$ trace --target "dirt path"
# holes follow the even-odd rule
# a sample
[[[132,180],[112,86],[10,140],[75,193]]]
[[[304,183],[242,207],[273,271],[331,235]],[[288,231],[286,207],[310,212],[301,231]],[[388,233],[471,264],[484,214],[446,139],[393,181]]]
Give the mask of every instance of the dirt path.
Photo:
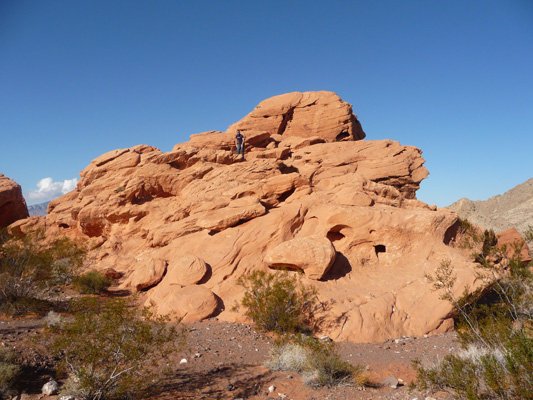
[[[368,400],[372,399],[425,400],[429,395],[409,391],[408,384],[416,378],[410,362],[416,358],[426,361],[433,361],[457,349],[458,345],[455,341],[455,334],[442,334],[430,337],[392,339],[383,343],[357,344],[345,342],[338,343],[338,349],[344,359],[352,363],[367,366],[371,386],[362,390],[352,387],[322,388],[312,388],[304,384],[299,373],[271,371],[263,367],[273,345],[272,337],[256,332],[250,325],[220,322],[215,319],[187,324],[187,346],[173,356],[168,366],[172,369],[172,374],[157,386],[153,399],[202,399],[225,400],[248,399],[338,400],[357,399]],[[31,339],[43,325],[43,319],[10,320],[2,319],[0,323],[0,346],[13,348],[25,361],[40,367],[40,375],[30,374],[26,377],[28,394],[21,398],[30,400],[40,398],[39,389],[51,374],[51,359],[43,356],[29,346]],[[381,382],[391,375],[400,381],[398,388],[382,387]],[[443,393],[430,395],[435,399],[449,399]],[[60,398],[52,395],[49,399]]]

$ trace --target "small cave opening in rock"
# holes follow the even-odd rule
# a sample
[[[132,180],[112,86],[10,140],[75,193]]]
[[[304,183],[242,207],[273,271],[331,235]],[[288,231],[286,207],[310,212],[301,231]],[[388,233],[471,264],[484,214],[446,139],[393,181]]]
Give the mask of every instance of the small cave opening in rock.
[[[327,238],[332,242],[340,240],[346,237],[340,232],[331,232],[331,231],[327,233]]]
[[[374,247],[376,255],[377,257],[379,254],[380,253],[385,253],[386,251],[386,246],[384,245],[378,244],[380,245],[375,245]]]
[[[326,236],[332,242],[338,241],[344,239],[346,235],[342,233],[342,229],[343,230],[349,229],[349,227],[345,225],[336,225],[329,230]]]
[[[61,223],[57,226],[59,226],[59,228],[68,229],[69,227],[69,225],[65,223]]]
[[[461,226],[461,224],[460,220],[458,220],[448,228],[445,233],[444,236],[443,240],[444,244],[449,245],[456,240],[457,237],[459,233]]]
[[[335,141],[340,141],[345,140],[350,138],[350,134],[347,132],[346,131],[342,131],[336,136]]]

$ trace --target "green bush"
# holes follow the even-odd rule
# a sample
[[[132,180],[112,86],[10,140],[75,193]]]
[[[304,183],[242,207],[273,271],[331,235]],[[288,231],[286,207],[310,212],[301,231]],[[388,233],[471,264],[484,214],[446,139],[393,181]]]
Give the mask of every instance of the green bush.
[[[184,341],[184,331],[178,331],[175,326],[168,326],[168,320],[154,315],[150,308],[139,309],[123,299],[112,299],[103,303],[96,298],[86,298],[76,305],[73,319],[56,326],[48,328],[52,343],[51,349],[61,358],[60,373],[68,373],[69,377],[67,387],[69,394],[79,398],[90,400],[140,397],[146,394],[150,386],[156,384],[161,368],[156,366],[157,362],[168,357]]]
[[[74,279],[73,283],[73,287],[81,293],[84,294],[100,294],[108,288],[112,284],[112,280],[101,273],[93,270],[86,273]]]
[[[51,294],[58,285],[62,285],[70,282],[83,263],[85,252],[81,244],[66,238],[61,238],[46,242],[43,231],[39,231],[20,237],[9,235],[5,230],[0,233],[0,312],[11,314],[18,314],[36,311],[41,311],[48,302]]]
[[[416,361],[418,387],[424,390],[448,390],[458,399],[480,400],[485,399],[533,399],[533,276],[529,267],[520,258],[521,249],[518,245],[512,249],[496,245],[493,235],[485,233],[471,239],[474,244],[480,243],[482,251],[473,255],[478,265],[477,277],[480,281],[486,282],[486,286],[470,294],[465,289],[465,294],[459,298],[455,297],[453,289],[456,277],[453,266],[449,260],[443,261],[434,276],[427,276],[434,284],[435,289],[442,291],[442,298],[450,302],[456,310],[455,321],[459,338],[464,349],[459,353],[446,356],[439,364],[428,366]]]
[[[16,364],[15,360],[15,356],[13,352],[5,348],[0,347],[0,399],[7,399],[12,397],[15,393],[14,386],[16,380],[20,374],[20,367]]]
[[[338,352],[334,343],[323,342],[313,337],[295,336],[283,338],[285,342],[277,343],[272,350],[270,359],[265,365],[268,369],[301,373],[305,383],[311,386],[329,386],[354,385],[360,387],[367,384],[366,368],[359,365],[352,365],[342,359]]]
[[[242,276],[239,280],[239,284],[245,288],[245,293],[240,304],[245,308],[245,315],[251,318],[260,330],[271,331],[282,334],[306,331],[312,329],[313,315],[318,308],[318,300],[316,296],[316,290],[301,283],[297,273],[284,271],[269,272],[261,271],[253,271],[252,273]]]

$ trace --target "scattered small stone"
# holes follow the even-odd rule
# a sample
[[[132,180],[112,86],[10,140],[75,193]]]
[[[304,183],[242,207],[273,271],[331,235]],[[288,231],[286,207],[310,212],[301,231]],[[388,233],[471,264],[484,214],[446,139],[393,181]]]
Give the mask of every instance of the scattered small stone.
[[[49,396],[52,395],[56,394],[59,388],[59,386],[57,382],[53,380],[52,380],[43,385],[42,389],[42,393]]]
[[[193,357],[194,358],[200,358],[201,356],[201,354],[199,353],[195,353]]]
[[[180,364],[184,364],[188,363],[188,360],[184,358],[182,360],[181,358]]]
[[[395,377],[391,376],[384,378],[381,383],[384,386],[390,387],[394,389],[395,389],[398,387],[399,381]]]
[[[76,400],[74,396],[68,395],[64,395],[66,396],[62,396],[61,395],[60,400]]]
[[[228,391],[232,391],[235,390],[235,386],[234,385],[230,383],[229,385],[228,383],[227,389]]]
[[[438,399],[428,396],[424,399],[427,400],[436,400]]]
[[[332,342],[332,340],[329,336],[325,335],[321,337],[320,336],[320,341],[326,342],[330,343],[328,342]]]
[[[427,338],[430,336],[428,334],[423,334],[425,335],[422,337]]]
[[[273,385],[271,385],[268,389],[268,390],[270,393],[275,392],[273,391],[277,388]]]

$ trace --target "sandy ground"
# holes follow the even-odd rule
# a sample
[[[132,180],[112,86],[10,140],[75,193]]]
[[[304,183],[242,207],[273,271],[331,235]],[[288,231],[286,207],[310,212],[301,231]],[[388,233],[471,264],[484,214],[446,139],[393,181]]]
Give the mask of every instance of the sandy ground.
[[[173,355],[169,363],[172,373],[158,385],[152,399],[214,399],[218,400],[255,399],[269,400],[278,399],[308,400],[387,399],[409,400],[450,399],[445,393],[423,393],[409,390],[408,385],[416,376],[410,362],[414,359],[431,362],[458,349],[455,333],[451,333],[419,338],[412,337],[394,338],[382,343],[359,344],[344,342],[337,343],[340,354],[347,361],[367,367],[371,385],[363,389],[353,387],[313,388],[305,385],[299,373],[271,371],[263,366],[273,345],[273,337],[255,331],[251,325],[221,322],[214,318],[205,321],[187,324],[187,343],[185,347]],[[43,384],[54,375],[54,360],[45,355],[45,349],[35,350],[31,340],[41,329],[44,320],[34,318],[19,320],[2,318],[0,322],[0,346],[12,348],[35,368],[24,370],[26,393],[21,399],[36,399],[40,398],[59,399],[58,395],[47,397],[39,394]],[[397,389],[382,385],[383,379],[393,376],[401,382]]]

